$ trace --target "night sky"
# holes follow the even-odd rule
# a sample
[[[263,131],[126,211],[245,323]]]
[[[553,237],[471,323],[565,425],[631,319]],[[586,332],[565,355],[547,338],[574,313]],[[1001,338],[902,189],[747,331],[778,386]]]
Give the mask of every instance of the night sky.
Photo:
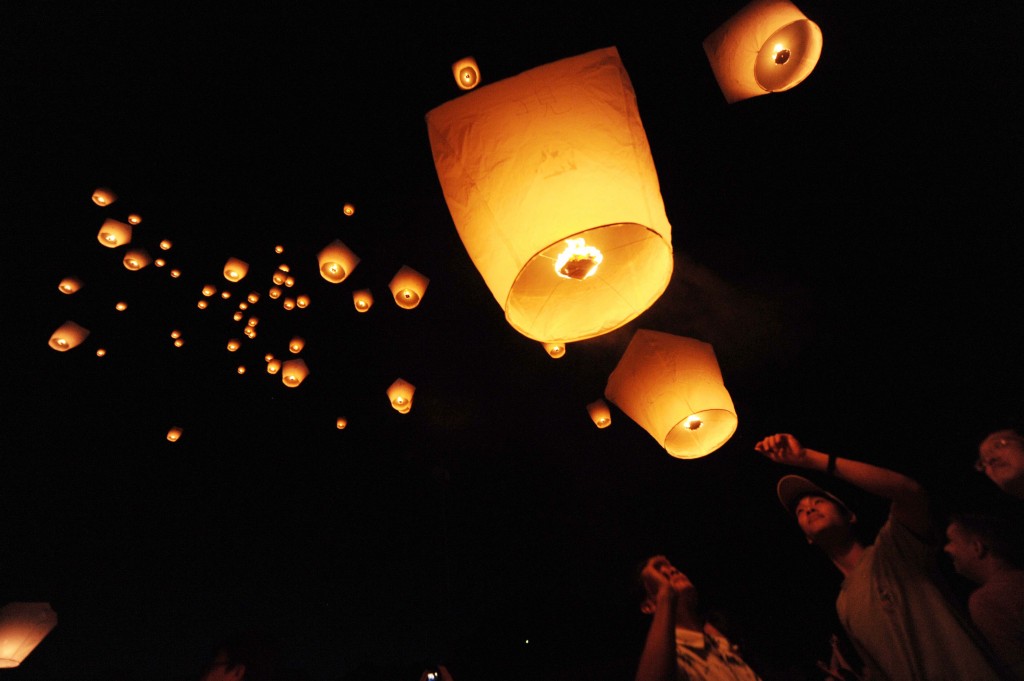
[[[0,671],[3,679],[194,679],[218,638],[251,625],[277,633],[288,665],[316,681],[416,679],[424,668],[444,663],[457,681],[631,679],[647,628],[631,580],[637,562],[663,552],[693,579],[708,606],[766,680],[818,678],[813,661],[826,656],[839,573],[800,534],[775,498],[775,481],[787,472],[752,451],[763,435],[791,431],[810,447],[891,467],[925,482],[942,511],[979,504],[996,489],[971,468],[980,437],[1024,413],[1021,309],[1022,139],[1020,3],[992,2],[980,8],[825,1],[797,3],[825,34],[821,60],[809,78],[790,91],[726,104],[700,44],[743,3],[480,5],[437,3],[415,10],[364,5],[101,3],[69,7],[48,1],[0,9],[3,268],[4,417],[0,445],[0,601],[50,601],[61,622],[20,669]],[[671,223],[675,266],[669,288],[647,312],[612,333],[575,344],[558,361],[511,327],[460,242],[434,170],[424,115],[460,93],[450,64],[472,54],[486,85],[551,61],[616,46],[632,81]],[[610,429],[595,429],[584,406],[598,398],[633,333],[642,327],[712,343],[740,422],[733,439],[707,458],[678,461],[614,405]],[[173,240],[166,267],[131,272],[95,239],[102,221],[142,215],[133,240],[157,255],[160,239]],[[292,335],[305,337],[309,379],[293,390],[265,372],[264,353],[282,356]],[[315,253],[337,237],[362,258],[349,280],[333,286],[318,276]],[[404,311],[388,299],[387,282],[405,264],[431,278],[420,307]],[[272,272],[285,262],[312,305],[288,312],[266,296]],[[258,336],[232,355],[224,346],[242,327],[230,315],[249,291],[260,290]],[[60,354],[46,346],[52,332],[70,318],[92,331],[83,346]],[[885,520],[886,504],[835,482],[870,530]],[[384,391],[399,376],[417,386],[410,414],[393,411]],[[219,273],[228,256],[250,263],[247,279],[231,286]],[[376,303],[366,315],[354,312],[351,291],[370,287]],[[208,282],[234,295],[195,307]],[[85,282],[78,294],[61,295],[56,284],[70,274]],[[89,200],[100,185],[120,195],[107,209]],[[185,430],[176,444],[164,437],[174,424]],[[180,329],[187,343],[173,348],[172,329]]]

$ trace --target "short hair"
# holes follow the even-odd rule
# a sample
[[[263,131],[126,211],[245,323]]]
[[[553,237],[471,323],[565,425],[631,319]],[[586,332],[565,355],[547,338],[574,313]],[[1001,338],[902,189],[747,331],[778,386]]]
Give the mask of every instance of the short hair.
[[[969,534],[981,540],[992,554],[1004,560],[1015,568],[1024,569],[1024,545],[1019,537],[1020,533],[1019,523],[1009,517],[990,513],[962,512],[950,514],[949,523],[955,523]]]

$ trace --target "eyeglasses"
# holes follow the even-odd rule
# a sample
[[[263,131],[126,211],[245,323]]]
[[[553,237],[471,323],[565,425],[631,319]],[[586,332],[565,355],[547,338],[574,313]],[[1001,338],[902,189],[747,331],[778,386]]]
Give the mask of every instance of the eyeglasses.
[[[986,448],[989,452],[999,452],[1010,446],[1011,443],[1024,444],[1024,439],[1016,437],[1010,437],[1006,438],[1001,438],[993,440],[987,443]],[[984,472],[993,464],[994,460],[991,456],[987,457],[983,455],[978,458],[974,465],[975,469],[980,472]]]

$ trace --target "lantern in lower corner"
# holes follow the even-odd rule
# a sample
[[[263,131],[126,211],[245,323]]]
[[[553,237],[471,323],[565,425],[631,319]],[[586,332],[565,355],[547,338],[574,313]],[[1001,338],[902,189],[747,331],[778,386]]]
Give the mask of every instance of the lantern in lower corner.
[[[651,434],[673,457],[686,459],[702,457],[721,447],[736,432],[737,418],[731,398],[724,385],[712,345],[690,338],[680,337],[665,333],[641,329],[636,332],[609,378],[605,390],[605,397]]]
[[[400,378],[388,387],[387,394],[389,399],[394,409],[400,413],[405,414],[411,410],[413,395],[415,391],[415,386]]]
[[[616,49],[609,47],[539,67],[471,91],[430,111],[426,117],[434,163],[447,204],[463,244],[513,329],[539,342],[567,343],[608,333],[634,319],[660,297],[669,283],[673,267],[671,235],[654,163],[637,107],[634,90]]]
[[[128,224],[112,219],[106,219],[102,225],[97,235],[98,242],[109,248],[113,248],[130,243],[132,236],[132,227]]]
[[[611,415],[610,410],[606,402],[601,398],[587,405],[587,410],[592,420],[597,427],[602,429],[611,425]]]
[[[340,240],[335,239],[317,254],[321,276],[330,283],[337,284],[344,281],[360,262],[360,258]]]
[[[402,266],[389,283],[389,288],[397,305],[405,309],[412,309],[418,306],[429,283],[429,278],[407,266]]]
[[[703,46],[720,89],[729,103],[769,93],[788,90],[803,81],[814,69],[820,56],[823,41],[821,29],[788,0],[755,0],[744,7],[704,40]]]
[[[69,350],[81,344],[89,334],[89,330],[69,320],[55,330],[48,342],[49,346],[55,350],[62,352]]]
[[[282,381],[286,386],[294,388],[301,384],[309,374],[308,368],[303,360],[299,359],[295,359],[282,362],[281,367]]]
[[[41,642],[57,624],[57,616],[49,603],[37,602],[12,602],[0,608],[0,668],[13,668],[19,666],[24,660]]]

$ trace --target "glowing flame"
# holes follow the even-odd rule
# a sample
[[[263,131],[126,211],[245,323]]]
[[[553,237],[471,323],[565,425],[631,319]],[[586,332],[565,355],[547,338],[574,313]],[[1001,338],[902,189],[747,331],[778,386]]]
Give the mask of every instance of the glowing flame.
[[[557,257],[554,268],[559,277],[581,280],[587,279],[595,274],[603,259],[602,253],[595,247],[586,245],[584,238],[566,239],[567,248]]]
[[[682,425],[685,429],[693,431],[698,429],[702,427],[703,422],[699,416],[695,415],[690,415],[683,421]]]

